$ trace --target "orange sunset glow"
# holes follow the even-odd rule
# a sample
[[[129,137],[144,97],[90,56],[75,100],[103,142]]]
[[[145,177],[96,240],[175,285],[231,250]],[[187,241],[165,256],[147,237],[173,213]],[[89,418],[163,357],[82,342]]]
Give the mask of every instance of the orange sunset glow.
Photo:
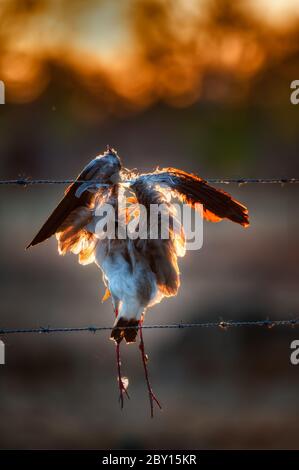
[[[214,76],[228,76],[238,83],[237,99],[245,95],[252,79],[272,64],[285,60],[298,50],[298,9],[296,1],[262,0],[242,0],[238,2],[223,0],[192,0],[172,2],[168,0],[133,0],[115,1],[93,0],[88,3],[78,0],[72,2],[51,0],[5,0],[0,3],[1,32],[0,77],[6,84],[8,101],[20,103],[30,102],[38,98],[49,85],[55,73],[65,74],[86,90],[91,97],[104,104],[107,110],[114,114],[141,109],[157,101],[162,100],[173,106],[187,106],[202,98],[223,100],[230,91],[221,86],[221,80],[215,84],[210,78]]]

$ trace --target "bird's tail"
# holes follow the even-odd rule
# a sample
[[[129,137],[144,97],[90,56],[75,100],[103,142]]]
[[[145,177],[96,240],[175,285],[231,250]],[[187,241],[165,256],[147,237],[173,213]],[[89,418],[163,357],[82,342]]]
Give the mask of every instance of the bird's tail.
[[[119,344],[124,338],[127,343],[131,343],[136,342],[136,338],[138,333],[139,324],[139,320],[133,319],[129,319],[122,317],[116,322],[113,328],[111,334],[110,338]]]

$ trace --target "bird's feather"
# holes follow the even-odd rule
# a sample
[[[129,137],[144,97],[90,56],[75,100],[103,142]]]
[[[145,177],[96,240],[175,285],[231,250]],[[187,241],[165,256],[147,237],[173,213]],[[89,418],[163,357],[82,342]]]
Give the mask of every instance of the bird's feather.
[[[70,213],[80,207],[84,207],[89,208],[93,206],[96,194],[89,186],[85,188],[86,182],[93,181],[98,193],[100,190],[97,185],[97,182],[104,184],[110,184],[115,181],[118,177],[121,166],[119,158],[114,150],[110,149],[102,155],[93,159],[82,171],[74,182],[66,189],[64,197],[52,213],[34,238],[27,247],[28,248],[44,241],[54,235]],[[84,190],[81,192],[82,186]]]
[[[159,185],[168,188],[171,192],[173,196],[178,198],[182,201],[195,208],[196,204],[199,203],[203,205],[203,215],[206,220],[213,222],[217,222],[223,219],[228,219],[245,227],[249,225],[248,211],[246,207],[236,200],[229,194],[208,184],[205,180],[195,175],[173,168],[165,168],[148,174],[142,175],[135,181],[143,181],[149,185]]]
[[[177,260],[179,243],[176,242],[178,237],[183,244],[183,232],[175,234],[173,230],[174,222],[174,216],[171,204],[169,204],[162,192],[156,189],[148,183],[146,179],[138,178],[131,187],[135,193],[138,203],[145,207],[147,214],[147,221],[146,219],[148,233],[147,238],[137,238],[134,242],[136,249],[148,260],[149,266],[152,271],[156,276],[157,284],[161,293],[166,296],[171,296],[176,295],[180,284],[179,271]],[[164,238],[160,236],[156,239],[150,236],[150,218],[149,216],[151,204],[162,204],[167,213],[169,222],[168,226],[169,236]],[[158,233],[161,233],[161,228],[162,220],[159,214],[158,223]]]

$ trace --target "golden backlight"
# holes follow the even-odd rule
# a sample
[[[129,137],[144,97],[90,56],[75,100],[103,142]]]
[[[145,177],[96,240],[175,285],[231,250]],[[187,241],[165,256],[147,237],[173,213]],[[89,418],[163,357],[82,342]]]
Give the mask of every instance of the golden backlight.
[[[106,111],[116,114],[140,109],[160,100],[175,106],[188,106],[203,96],[212,99],[226,99],[227,89],[206,79],[216,73],[230,76],[246,86],[240,88],[239,95],[246,93],[246,87],[252,78],[278,58],[285,57],[292,53],[297,42],[298,6],[297,0],[242,0],[234,2],[226,0],[109,0],[91,0],[87,2],[80,0],[7,0],[0,3],[1,36],[0,41],[0,79],[6,83],[8,101],[26,103],[39,97],[57,73],[66,74],[95,99],[105,98]]]

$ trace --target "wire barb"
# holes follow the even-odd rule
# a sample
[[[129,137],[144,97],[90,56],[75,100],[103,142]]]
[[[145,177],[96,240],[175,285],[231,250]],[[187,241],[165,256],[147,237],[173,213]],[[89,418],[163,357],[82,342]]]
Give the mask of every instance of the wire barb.
[[[187,323],[161,324],[153,325],[143,325],[142,329],[174,329],[197,328],[219,328],[225,331],[231,328],[250,327],[265,327],[269,329],[280,326],[287,327],[294,327],[299,326],[299,319],[275,320],[268,320],[244,321],[230,321]],[[120,327],[104,326],[61,327],[60,327],[49,327],[27,328],[0,328],[0,335],[33,333],[42,334],[59,333],[86,332],[95,333],[99,331],[104,331],[121,328],[122,329],[129,329],[136,328],[136,326],[125,326]]]
[[[248,184],[280,184],[282,188],[284,184],[299,184],[299,178],[208,178],[204,180],[209,183],[220,184],[237,184],[241,186]],[[67,179],[63,180],[53,179],[54,180],[46,179],[38,179],[23,178],[19,179],[5,180],[0,180],[0,185],[14,185],[26,187],[33,185],[49,185],[70,184],[75,182],[80,183],[86,183],[86,180],[81,180]],[[99,184],[98,180],[90,181],[88,182],[91,184]],[[122,183],[129,183],[134,180],[126,180]],[[103,184],[104,187],[108,185]]]

